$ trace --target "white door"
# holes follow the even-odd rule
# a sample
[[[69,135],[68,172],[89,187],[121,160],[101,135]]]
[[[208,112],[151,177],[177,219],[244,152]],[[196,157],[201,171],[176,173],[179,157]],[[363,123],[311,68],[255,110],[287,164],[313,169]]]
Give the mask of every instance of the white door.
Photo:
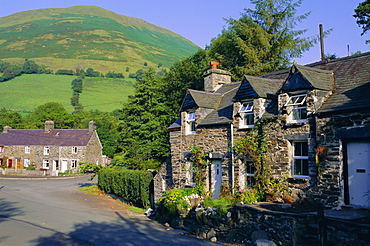
[[[212,197],[215,199],[219,197],[220,195],[220,187],[222,183],[222,165],[221,160],[212,160],[211,171],[211,187]]]
[[[354,205],[365,206],[370,207],[370,142],[350,142],[347,144],[348,162],[348,180],[349,192],[350,204]]]
[[[67,171],[68,167],[67,162],[67,160],[62,160],[61,163],[61,168],[60,172],[63,173],[66,171]]]

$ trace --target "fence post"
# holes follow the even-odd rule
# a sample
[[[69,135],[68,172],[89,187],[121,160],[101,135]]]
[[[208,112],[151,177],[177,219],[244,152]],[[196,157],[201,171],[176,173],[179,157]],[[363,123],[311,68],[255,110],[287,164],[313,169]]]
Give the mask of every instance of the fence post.
[[[318,235],[319,245],[321,246],[325,246],[327,245],[327,241],[326,224],[325,220],[324,209],[323,204],[320,203],[318,207],[317,215],[318,219],[317,224],[318,222]]]

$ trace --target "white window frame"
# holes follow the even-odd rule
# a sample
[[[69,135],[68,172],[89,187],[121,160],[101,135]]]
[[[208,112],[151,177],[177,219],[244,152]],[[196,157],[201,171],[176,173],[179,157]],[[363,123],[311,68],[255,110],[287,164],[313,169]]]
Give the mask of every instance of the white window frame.
[[[305,103],[306,103],[307,94],[302,94],[298,95],[294,95],[290,96],[288,102],[284,105],[290,108],[289,113],[288,111],[289,117],[288,122],[291,123],[306,123],[307,121],[307,107]],[[305,118],[294,119],[295,112],[299,110],[299,111],[304,110],[306,111]]]
[[[256,168],[253,167],[253,162],[249,159],[245,159],[243,160],[245,167],[245,174],[246,178],[245,183],[249,186],[247,187],[251,187],[254,180],[255,174],[256,173],[251,170]]]
[[[49,169],[50,165],[49,159],[43,159],[43,169]]]
[[[253,128],[254,126],[254,114],[253,109],[254,107],[253,102],[244,102],[241,107],[239,111],[240,118],[239,127],[240,128],[244,129],[247,128]],[[252,116],[253,118],[253,124],[246,124],[247,119],[248,118]]]
[[[72,159],[71,162],[71,168],[77,168],[78,164],[78,161],[74,159]]]
[[[78,147],[77,146],[73,146],[72,149],[72,154],[77,154],[78,152]]]
[[[30,146],[25,146],[25,153],[28,154],[30,153]]]
[[[29,158],[25,158],[24,161],[23,166],[25,167],[29,167],[31,163],[30,164],[30,159]]]
[[[292,176],[296,178],[309,178],[308,163],[308,141],[293,141],[292,144]],[[297,160],[302,161],[302,160],[306,160],[307,170],[307,174],[295,174],[296,172],[295,168],[296,166],[296,162]],[[306,143],[307,145],[307,156],[296,156],[295,154],[296,144],[298,144],[299,143]],[[301,169],[303,169],[302,166]],[[303,165],[302,163],[301,165]]]
[[[0,146],[0,153],[3,153],[4,151],[4,146]]]
[[[49,155],[50,153],[50,147],[46,146],[44,146],[44,155]]]
[[[186,112],[186,135],[194,134],[196,133],[195,128],[196,117],[196,113],[195,111],[193,112]]]

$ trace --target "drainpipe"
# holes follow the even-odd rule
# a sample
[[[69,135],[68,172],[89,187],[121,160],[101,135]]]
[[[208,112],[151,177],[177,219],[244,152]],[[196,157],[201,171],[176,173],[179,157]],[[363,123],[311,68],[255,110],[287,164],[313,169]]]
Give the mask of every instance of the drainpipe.
[[[230,124],[231,138],[231,179],[232,193],[234,193],[235,182],[234,177],[235,173],[234,175],[234,144],[233,127],[233,123]]]

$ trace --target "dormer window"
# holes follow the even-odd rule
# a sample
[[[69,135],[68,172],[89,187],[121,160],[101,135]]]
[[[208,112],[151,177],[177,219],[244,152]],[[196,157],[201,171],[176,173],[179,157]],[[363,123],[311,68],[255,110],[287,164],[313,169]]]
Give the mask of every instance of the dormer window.
[[[195,134],[195,127],[196,113],[194,112],[187,112],[186,120],[187,118],[186,125],[186,134]]]
[[[289,118],[289,122],[292,123],[305,123],[307,120],[307,111],[306,100],[307,94],[302,94],[304,95],[297,95],[291,96],[289,100],[286,104],[288,110]]]
[[[239,128],[253,128],[254,126],[254,117],[253,106],[253,102],[244,102],[242,105],[242,106],[239,111],[240,119]]]

